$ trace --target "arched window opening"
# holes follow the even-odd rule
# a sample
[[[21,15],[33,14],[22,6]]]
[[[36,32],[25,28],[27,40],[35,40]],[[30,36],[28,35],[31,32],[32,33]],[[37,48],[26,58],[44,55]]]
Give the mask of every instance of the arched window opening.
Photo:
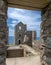
[[[19,39],[19,44],[21,44],[21,41]]]

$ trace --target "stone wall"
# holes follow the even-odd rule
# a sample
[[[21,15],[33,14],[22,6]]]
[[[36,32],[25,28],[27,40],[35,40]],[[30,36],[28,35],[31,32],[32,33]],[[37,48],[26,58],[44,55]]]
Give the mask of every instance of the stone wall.
[[[13,58],[20,57],[24,57],[24,49],[18,48],[20,49],[9,49],[11,50],[7,49],[7,58]]]
[[[15,45],[24,44],[26,44],[32,47],[32,43],[36,38],[36,31],[29,31],[27,30],[27,26],[21,22],[19,22],[15,27],[15,39],[14,37],[15,41]]]
[[[8,34],[7,29],[7,25],[6,21],[7,17],[7,4],[5,0],[0,0],[0,65],[6,65],[5,60],[6,62],[6,46],[4,46],[8,43],[6,43],[7,39],[7,32]]]
[[[21,22],[19,22],[15,27],[15,45],[19,45],[19,44],[23,43],[23,41],[26,29],[26,25]]]
[[[43,60],[45,60],[44,64],[42,65],[47,65],[45,64],[50,65],[51,65],[51,2],[43,9],[42,10],[42,17],[41,30],[41,38],[43,39],[44,47],[45,47],[43,56]]]

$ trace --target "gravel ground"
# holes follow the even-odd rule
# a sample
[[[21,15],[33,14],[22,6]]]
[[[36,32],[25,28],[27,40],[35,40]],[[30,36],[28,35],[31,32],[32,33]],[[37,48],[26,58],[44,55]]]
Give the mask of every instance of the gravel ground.
[[[40,56],[38,55],[36,56],[24,57],[11,58],[7,58],[6,61],[6,65],[41,65],[40,58]]]

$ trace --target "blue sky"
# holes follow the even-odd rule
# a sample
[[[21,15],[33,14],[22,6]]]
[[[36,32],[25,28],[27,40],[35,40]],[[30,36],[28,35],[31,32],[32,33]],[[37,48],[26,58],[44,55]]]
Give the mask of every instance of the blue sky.
[[[41,18],[41,11],[28,10],[23,9],[13,8],[8,7],[8,17],[7,24],[9,28],[9,36],[14,36],[14,29],[15,25],[19,23],[20,21],[27,25],[27,30],[34,30],[32,31],[36,30],[37,34],[37,37],[40,37],[40,30]]]

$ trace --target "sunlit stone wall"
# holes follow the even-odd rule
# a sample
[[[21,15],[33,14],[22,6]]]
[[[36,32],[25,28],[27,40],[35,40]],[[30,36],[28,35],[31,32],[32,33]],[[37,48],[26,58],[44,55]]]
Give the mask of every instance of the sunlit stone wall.
[[[43,40],[44,47],[45,47],[43,56],[43,60],[45,60],[44,64],[42,65],[47,65],[45,64],[50,65],[51,65],[51,2],[43,9],[42,10],[42,17],[41,30],[41,37]]]

